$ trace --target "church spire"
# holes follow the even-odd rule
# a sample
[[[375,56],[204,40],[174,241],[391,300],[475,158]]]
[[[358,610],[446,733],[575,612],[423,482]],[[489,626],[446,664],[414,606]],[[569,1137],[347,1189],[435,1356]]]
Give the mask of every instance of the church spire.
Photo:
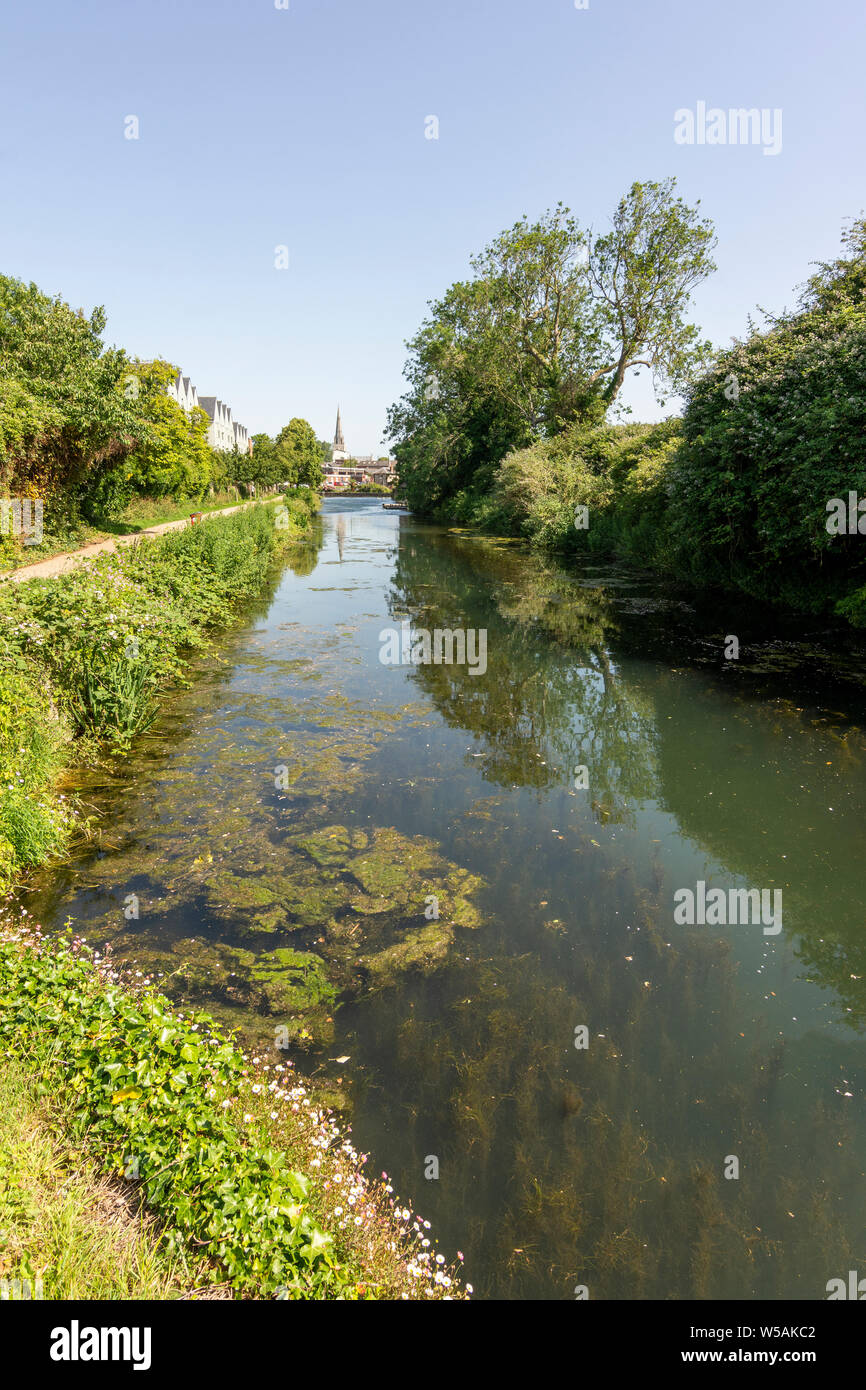
[[[340,409],[338,404],[335,436],[334,441],[334,449],[345,453],[345,446],[342,429]]]

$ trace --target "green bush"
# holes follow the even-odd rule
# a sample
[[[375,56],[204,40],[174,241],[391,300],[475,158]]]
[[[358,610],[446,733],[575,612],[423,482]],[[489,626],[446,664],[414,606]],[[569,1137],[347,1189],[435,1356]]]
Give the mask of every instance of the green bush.
[[[453,519],[490,530],[522,535],[540,550],[618,555],[642,563],[663,563],[668,545],[666,518],[670,470],[679,446],[680,421],[670,420],[657,425],[577,426],[556,437],[508,454],[496,471],[491,489],[483,495],[459,493],[448,513]],[[577,507],[588,507],[588,527],[580,530],[575,522]]]
[[[762,599],[780,600],[799,609],[816,612],[833,605],[852,621],[862,622],[866,553],[862,536],[831,536],[826,529],[828,501],[866,490],[866,224],[862,219],[844,237],[848,254],[809,279],[799,313],[783,316],[719,356],[714,369],[691,388],[684,417],[684,445],[672,480],[671,521],[676,569],[692,578],[735,587]]]
[[[257,1125],[241,1130],[228,1114],[241,1082],[244,1059],[205,1013],[179,1020],[166,999],[150,990],[138,998],[100,979],[85,948],[75,943],[35,949],[11,938],[0,940],[0,1038],[6,1051],[40,1070],[44,1092],[60,1085],[73,1099],[73,1124],[99,1152],[103,1170],[141,1182],[149,1206],[163,1220],[168,1250],[199,1257],[204,1249],[234,1289],[260,1297],[287,1296],[305,1299],[359,1298],[358,1286],[333,1255],[331,1240],[308,1210],[309,1179],[288,1167],[284,1155],[270,1149]]]
[[[46,792],[60,759],[61,747],[69,736],[39,678],[39,673],[13,648],[0,642],[0,828],[0,892],[8,888],[16,867],[34,865],[62,846],[69,817],[63,802],[54,801]]]
[[[77,688],[71,690],[69,703],[79,729],[99,737],[107,729],[112,729],[114,742],[119,745],[128,744],[134,736],[150,727],[156,717],[158,707],[153,692],[153,677],[150,668],[140,659],[132,659],[124,653],[92,649],[84,654],[82,676]]]
[[[826,529],[828,501],[866,492],[866,309],[849,308],[814,311],[780,323],[723,354],[714,370],[691,390],[684,419],[684,445],[672,495],[672,526],[681,538],[675,552],[678,569],[690,576],[713,579],[764,599],[777,599],[815,612],[863,585],[866,575],[866,557],[860,536],[831,536]]]

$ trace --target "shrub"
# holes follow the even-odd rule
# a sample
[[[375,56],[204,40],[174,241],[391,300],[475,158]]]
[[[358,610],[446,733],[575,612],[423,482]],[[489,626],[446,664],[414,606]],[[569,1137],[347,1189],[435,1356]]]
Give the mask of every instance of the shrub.
[[[677,453],[680,425],[675,419],[655,425],[577,426],[557,437],[507,455],[498,468],[489,498],[477,500],[470,518],[477,524],[523,534],[539,549],[616,554],[646,563],[665,554],[667,489],[670,466]],[[589,508],[589,528],[580,530],[574,523],[577,507]]]
[[[226,1113],[241,1083],[243,1059],[205,1013],[180,1021],[165,998],[149,990],[139,998],[101,980],[79,945],[37,949],[6,938],[0,942],[0,1035],[7,1050],[41,1070],[45,1087],[62,1085],[73,1098],[73,1124],[99,1150],[103,1169],[141,1182],[149,1205],[163,1219],[168,1250],[200,1256],[204,1247],[233,1288],[265,1298],[281,1292],[299,1298],[338,1298],[362,1296],[332,1253],[332,1241],[308,1211],[309,1179],[288,1167],[282,1155],[269,1149],[257,1127],[243,1133]]]
[[[863,607],[858,595],[866,580],[866,561],[860,536],[831,536],[826,529],[828,501],[866,492],[866,290],[866,222],[860,220],[843,238],[850,254],[823,268],[809,280],[798,313],[780,317],[721,355],[713,369],[690,389],[684,419],[684,447],[673,477],[671,529],[681,537],[673,552],[678,569],[693,578],[708,578],[764,599],[779,600],[806,611],[819,611],[835,601],[838,611],[855,622]]]

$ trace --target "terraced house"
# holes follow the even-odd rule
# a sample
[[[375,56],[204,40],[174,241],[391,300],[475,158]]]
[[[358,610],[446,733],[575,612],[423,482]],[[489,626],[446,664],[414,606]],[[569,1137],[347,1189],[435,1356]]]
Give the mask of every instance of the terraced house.
[[[177,379],[167,387],[168,394],[188,412],[197,407],[205,411],[210,421],[207,433],[208,442],[213,449],[219,451],[231,451],[236,448],[243,453],[252,453],[252,443],[245,426],[233,420],[230,407],[215,396],[200,396],[189,378],[178,372]]]

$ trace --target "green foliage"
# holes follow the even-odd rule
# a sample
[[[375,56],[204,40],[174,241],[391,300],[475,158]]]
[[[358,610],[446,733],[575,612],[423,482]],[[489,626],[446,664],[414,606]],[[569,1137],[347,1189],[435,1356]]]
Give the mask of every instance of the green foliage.
[[[642,563],[664,564],[667,544],[667,474],[677,451],[681,422],[671,420],[655,425],[575,425],[557,437],[509,454],[500,464],[491,487],[484,493],[462,493],[451,512],[455,519],[491,530],[523,535],[541,550],[617,555]],[[578,507],[587,507],[589,524],[585,529],[575,524]]]
[[[147,688],[159,689],[183,676],[182,651],[206,646],[206,630],[231,621],[238,603],[260,592],[279,540],[272,507],[260,506],[214,518],[99,558],[66,574],[12,586],[0,593],[0,627],[12,649],[35,656],[82,731],[102,726],[106,734],[120,735],[120,727],[135,709],[146,709]],[[310,494],[298,495],[297,506],[309,519],[313,505]]]
[[[700,585],[731,589],[807,612],[835,611],[856,626],[866,626],[866,550],[861,536],[827,532],[828,502],[866,496],[866,221],[861,218],[842,236],[846,254],[820,267],[806,284],[798,312],[780,316],[724,352],[687,390],[684,419],[650,426],[608,426],[579,418],[553,436],[510,451],[495,469],[477,469],[470,482],[449,496],[438,492],[423,464],[409,470],[410,502],[424,510],[425,498],[439,498],[441,516],[523,536],[542,549],[616,555],[678,575]],[[668,319],[668,372],[673,380],[695,348],[692,331]],[[641,243],[649,234],[634,190],[635,206],[624,216]],[[658,226],[689,241],[688,218],[678,215],[671,228],[663,216]],[[649,262],[632,247],[634,278],[649,276]],[[576,507],[588,507],[589,527],[576,526]],[[619,293],[623,305],[635,291],[628,277]],[[612,246],[597,252],[595,265],[611,262]],[[705,253],[700,236],[692,247],[698,268]]]
[[[107,728],[112,730],[114,743],[126,746],[135,735],[150,727],[156,717],[157,705],[153,692],[153,675],[143,661],[130,659],[125,653],[91,648],[83,653],[81,678],[70,693],[69,704],[77,726],[81,731],[101,737]]]
[[[274,440],[264,433],[253,436],[253,456],[229,455],[229,469],[234,482],[252,482],[260,487],[274,487],[282,483],[313,488],[320,487],[323,478],[322,449],[311,426],[304,419],[294,418],[283,428]]]
[[[850,254],[823,268],[808,282],[799,312],[779,317],[720,355],[713,369],[689,391],[684,419],[684,447],[672,480],[671,527],[678,540],[673,554],[678,569],[692,578],[737,587],[754,596],[816,612],[837,601],[844,616],[859,623],[866,566],[862,537],[827,533],[827,503],[835,497],[847,501],[849,490],[866,495],[866,295],[866,223],[861,219],[844,239]]]
[[[0,639],[0,819],[0,892],[8,888],[15,870],[38,863],[63,845],[69,818],[63,801],[54,801],[46,793],[46,788],[53,776],[67,735],[63,723],[53,709],[38,670],[16,647]]]
[[[274,481],[310,487],[319,487],[323,477],[321,449],[312,427],[304,419],[294,418],[280,432],[274,443],[274,466],[278,475]]]
[[[33,949],[9,939],[0,941],[0,1037],[6,1050],[41,1069],[46,1087],[60,1086],[71,1096],[74,1127],[100,1152],[103,1170],[141,1182],[148,1204],[164,1223],[168,1252],[198,1256],[205,1247],[221,1274],[236,1290],[260,1297],[287,1296],[304,1299],[359,1297],[357,1284],[334,1256],[332,1238],[321,1229],[308,1208],[309,1180],[272,1149],[257,1125],[242,1126],[230,1114],[242,1080],[243,1058],[205,1013],[179,1020],[166,999],[150,990],[139,998],[101,980],[80,943]]]
[[[76,507],[114,461],[127,455],[146,431],[132,401],[124,394],[123,383],[130,366],[122,351],[104,348],[100,338],[106,321],[103,309],[94,309],[88,319],[81,309],[76,313],[58,297],[50,299],[33,284],[0,275],[0,447],[2,458],[0,483],[6,495],[41,496],[56,507]]]
[[[490,486],[496,464],[507,454],[576,425],[598,424],[618,396],[627,370],[648,367],[659,385],[679,385],[710,350],[684,318],[692,289],[712,271],[712,227],[674,194],[675,179],[634,185],[615,211],[611,232],[596,238],[583,231],[562,204],[532,225],[524,218],[471,261],[474,279],[451,286],[409,344],[410,354],[405,373],[410,388],[389,413],[389,435],[395,442],[401,491],[415,510],[434,514],[462,491],[482,495]]]
[[[218,464],[207,441],[208,417],[202,409],[194,409],[189,415],[167,392],[167,388],[177,377],[177,367],[159,360],[148,363],[135,362],[125,389],[133,391],[138,414],[149,426],[146,441],[115,472],[119,485],[111,500],[94,492],[91,505],[97,517],[118,516],[134,495],[174,496],[200,500],[209,484],[214,482]]]
[[[70,729],[124,749],[154,719],[158,695],[182,679],[189,652],[206,647],[209,630],[232,621],[239,604],[259,592],[283,539],[300,540],[309,534],[317,498],[307,490],[297,490],[286,503],[292,531],[278,529],[273,506],[260,506],[218,517],[96,560],[59,576],[7,585],[0,590],[0,888],[6,887],[17,869],[39,863],[62,846],[72,819],[64,801],[51,795],[51,783]]]
[[[299,488],[283,495],[274,512],[274,523],[283,544],[293,544],[298,541],[309,539],[311,517],[317,506],[317,496],[307,488]]]
[[[340,495],[363,495],[387,497],[391,495],[391,489],[383,485],[372,483],[357,483],[351,480],[346,487],[340,489]]]

